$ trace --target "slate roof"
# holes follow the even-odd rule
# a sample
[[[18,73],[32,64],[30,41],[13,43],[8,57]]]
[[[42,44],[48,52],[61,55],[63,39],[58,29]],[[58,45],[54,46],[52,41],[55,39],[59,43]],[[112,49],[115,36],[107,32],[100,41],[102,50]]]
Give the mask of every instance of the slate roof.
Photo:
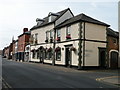
[[[69,25],[76,22],[81,21],[83,21],[96,24],[106,26],[111,26],[103,22],[97,20],[86,15],[82,13],[83,14],[80,14],[69,19],[65,21],[57,26],[55,27],[58,28],[62,27],[68,25]]]
[[[119,36],[119,32],[117,32],[111,29],[112,28],[107,28],[107,35],[110,36],[118,38]]]
[[[30,30],[36,29],[43,26],[50,24],[54,22],[59,18],[68,10],[71,10],[68,8],[66,9],[56,13],[58,15],[57,18],[50,22],[48,22],[49,14],[47,17],[43,18],[44,20],[44,22],[39,25],[37,25],[33,26]]]

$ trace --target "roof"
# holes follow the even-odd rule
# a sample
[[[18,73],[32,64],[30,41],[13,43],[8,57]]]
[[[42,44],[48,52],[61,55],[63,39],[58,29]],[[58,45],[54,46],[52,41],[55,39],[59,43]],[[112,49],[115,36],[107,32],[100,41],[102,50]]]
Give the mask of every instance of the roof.
[[[107,28],[107,35],[110,36],[118,38],[119,36],[119,32],[117,32],[111,29],[112,28]]]
[[[83,14],[80,14],[69,19],[58,25],[56,28],[58,28],[71,24],[79,21],[83,21],[96,24],[106,26],[111,26],[103,22],[97,20],[86,15],[82,13]]]
[[[68,10],[71,10],[68,8],[59,12],[55,13],[56,14],[58,15],[57,18],[50,22],[48,21],[49,17],[49,14],[47,17],[43,18],[44,20],[44,22],[39,25],[37,25],[33,26],[30,30],[36,29],[46,25],[50,24],[54,22],[58,19]]]

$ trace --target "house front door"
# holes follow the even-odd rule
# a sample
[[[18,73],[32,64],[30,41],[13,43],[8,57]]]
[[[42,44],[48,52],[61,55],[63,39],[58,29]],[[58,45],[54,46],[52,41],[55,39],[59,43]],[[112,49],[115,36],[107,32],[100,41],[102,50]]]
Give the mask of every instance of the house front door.
[[[101,68],[105,68],[106,66],[106,49],[104,48],[99,48],[99,65]]]
[[[117,69],[118,67],[118,52],[112,51],[110,55],[110,68],[112,68]]]
[[[71,60],[71,58],[72,54],[70,50],[70,46],[66,47],[65,48],[65,65],[66,67],[70,67],[71,65],[72,58]]]
[[[40,51],[40,62],[43,63],[44,61],[44,52],[42,51]]]

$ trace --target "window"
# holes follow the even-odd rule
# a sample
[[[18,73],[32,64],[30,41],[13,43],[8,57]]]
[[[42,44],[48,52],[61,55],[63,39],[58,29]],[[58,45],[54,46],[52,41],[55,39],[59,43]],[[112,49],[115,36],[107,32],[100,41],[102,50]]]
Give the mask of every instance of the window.
[[[48,58],[49,60],[52,59],[52,51],[50,52],[48,52]]]
[[[39,43],[38,42],[37,39],[38,41],[38,33],[36,33],[35,36],[35,44]]]
[[[46,35],[46,40],[50,39],[49,38],[49,32],[47,30]]]
[[[38,40],[38,33],[35,34],[35,39]]]
[[[61,37],[61,33],[60,30],[61,29],[57,30],[57,37]]]
[[[53,31],[51,29],[50,34],[50,38],[53,38]]]
[[[61,50],[59,51],[57,51],[56,54],[56,60],[61,60]]]
[[[70,35],[71,26],[68,26],[66,29],[66,37],[67,41],[69,39],[71,39],[71,33]]]
[[[116,44],[117,42],[117,41],[114,37],[113,39],[113,43]]]
[[[46,51],[45,52],[45,59],[46,59],[50,60],[52,57],[53,53],[52,52],[52,48]]]
[[[54,42],[53,41],[53,30],[51,30],[50,33],[50,43]]]
[[[66,35],[70,35],[71,27],[72,26],[68,26],[66,29]]]

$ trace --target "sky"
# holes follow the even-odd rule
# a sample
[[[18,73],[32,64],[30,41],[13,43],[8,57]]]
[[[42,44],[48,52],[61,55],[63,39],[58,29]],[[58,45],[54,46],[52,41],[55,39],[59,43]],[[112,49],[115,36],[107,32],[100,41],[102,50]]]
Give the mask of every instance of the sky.
[[[41,18],[41,19],[45,17],[51,12],[55,13],[65,9],[68,8],[70,8],[74,15],[76,15],[82,13],[83,13],[89,16],[106,23],[112,26],[109,27],[116,31],[118,31],[118,0],[0,0],[0,50],[7,46],[12,42],[12,40],[13,36],[15,40],[17,39],[19,35],[23,33],[23,28],[27,28],[29,29],[33,27],[33,26],[37,24],[36,22],[36,18]]]

